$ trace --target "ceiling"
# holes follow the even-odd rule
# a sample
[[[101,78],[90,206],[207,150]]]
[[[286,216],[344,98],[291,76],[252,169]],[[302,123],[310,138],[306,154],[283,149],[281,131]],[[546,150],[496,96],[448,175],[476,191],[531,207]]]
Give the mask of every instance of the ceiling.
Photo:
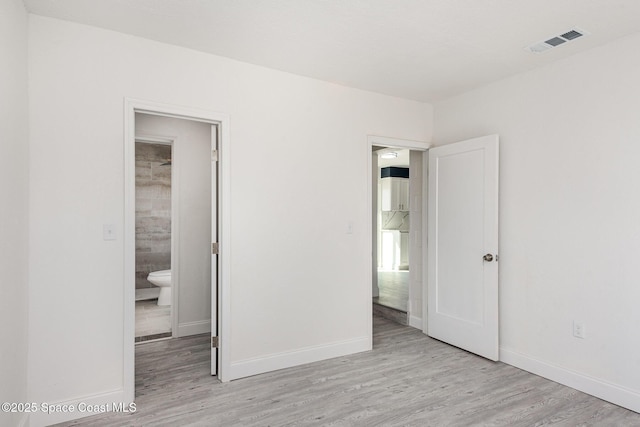
[[[348,86],[419,101],[434,102],[512,75],[538,67],[640,30],[640,1],[636,0],[89,0],[24,0],[27,9],[32,13],[109,29]],[[526,51],[525,47],[563,33],[576,26],[590,34],[545,52],[537,54]]]
[[[378,155],[378,167],[381,168],[392,166],[399,167],[409,167],[410,163],[410,150],[406,149],[392,148],[382,147],[376,151]],[[397,157],[390,159],[383,158],[380,156],[384,153],[396,153]]]

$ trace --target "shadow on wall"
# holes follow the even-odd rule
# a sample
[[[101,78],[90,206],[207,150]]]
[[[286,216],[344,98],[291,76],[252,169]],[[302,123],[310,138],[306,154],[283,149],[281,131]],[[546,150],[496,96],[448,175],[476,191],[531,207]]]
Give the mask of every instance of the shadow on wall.
[[[151,271],[171,269],[171,263],[171,149],[170,145],[135,142],[136,199],[136,217],[135,221],[136,247],[136,289],[156,287],[145,279]]]

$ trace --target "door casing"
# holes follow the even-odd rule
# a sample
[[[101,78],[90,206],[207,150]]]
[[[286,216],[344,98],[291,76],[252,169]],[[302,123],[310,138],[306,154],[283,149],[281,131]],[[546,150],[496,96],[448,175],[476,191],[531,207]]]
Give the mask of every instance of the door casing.
[[[229,118],[227,114],[130,98],[124,98],[124,202],[123,235],[124,246],[123,291],[123,385],[125,399],[130,402],[134,402],[135,392],[135,371],[134,367],[135,355],[134,341],[135,337],[135,158],[135,113],[142,113],[203,122],[218,126],[218,239],[219,247],[217,281],[218,300],[217,305],[217,317],[219,344],[217,366],[218,378],[223,382],[231,380],[227,374],[230,370],[230,350],[229,346],[230,316],[230,260],[229,256],[230,226],[229,221],[231,209],[230,202],[230,141]]]

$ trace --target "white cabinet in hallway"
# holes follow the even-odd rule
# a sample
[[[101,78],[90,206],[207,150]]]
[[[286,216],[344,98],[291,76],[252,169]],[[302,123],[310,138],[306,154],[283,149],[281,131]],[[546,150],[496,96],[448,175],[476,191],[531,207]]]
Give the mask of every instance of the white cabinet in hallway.
[[[409,178],[389,177],[381,179],[381,211],[410,211],[409,196]]]

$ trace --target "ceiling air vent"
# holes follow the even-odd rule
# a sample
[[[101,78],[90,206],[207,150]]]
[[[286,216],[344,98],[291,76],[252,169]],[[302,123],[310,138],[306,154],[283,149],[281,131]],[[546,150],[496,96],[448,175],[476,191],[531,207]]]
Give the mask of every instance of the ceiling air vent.
[[[566,40],[560,37],[554,37],[554,38],[547,40],[544,43],[551,45],[553,47],[554,47],[566,42]]]
[[[583,36],[584,33],[574,29],[561,35],[560,37],[570,41],[575,39],[576,38]]]
[[[578,38],[588,34],[588,33],[578,28],[574,28],[562,34],[548,38],[548,39],[531,45],[525,48],[525,50],[535,53],[541,53],[550,49],[574,40]]]

